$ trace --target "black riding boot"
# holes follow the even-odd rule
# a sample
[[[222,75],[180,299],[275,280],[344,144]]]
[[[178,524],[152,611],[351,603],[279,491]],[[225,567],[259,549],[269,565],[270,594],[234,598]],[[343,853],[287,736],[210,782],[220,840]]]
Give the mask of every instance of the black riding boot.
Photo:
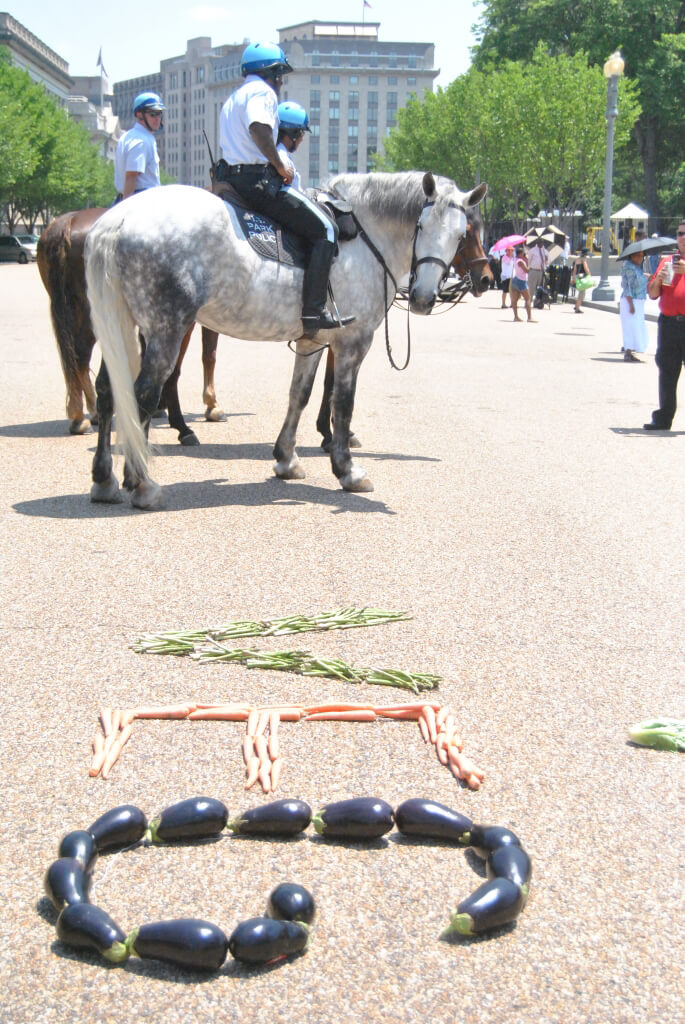
[[[335,329],[353,322],[356,317],[342,317],[338,320],[326,309],[327,289],[330,271],[335,253],[335,244],[321,239],[313,244],[310,259],[304,275],[302,320],[303,324],[303,337],[312,337],[320,330]]]

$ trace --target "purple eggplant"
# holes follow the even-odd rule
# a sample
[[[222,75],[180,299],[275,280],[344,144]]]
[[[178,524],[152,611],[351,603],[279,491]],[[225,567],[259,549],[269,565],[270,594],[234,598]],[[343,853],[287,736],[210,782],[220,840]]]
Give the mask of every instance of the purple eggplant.
[[[263,917],[257,917],[242,922],[235,928],[228,941],[228,948],[234,958],[246,964],[266,964],[287,956],[304,952],[309,943],[309,928],[307,924]]]
[[[457,842],[461,840],[462,835],[473,827],[473,823],[469,818],[437,802],[426,799],[413,798],[403,802],[395,811],[395,820],[398,830],[406,835]]]
[[[178,919],[142,925],[129,934],[126,940],[126,949],[144,959],[157,959],[184,968],[217,971],[225,961],[228,949],[228,940],[223,930],[210,922],[197,919]]]
[[[492,878],[484,883],[473,893],[459,904],[456,911],[452,913],[449,925],[441,935],[443,937],[454,934],[471,935],[483,932],[510,923],[517,918],[525,903],[525,899],[520,886],[506,878]]]
[[[266,916],[277,919],[302,922],[309,924],[313,921],[316,911],[315,901],[311,893],[303,887],[295,883],[286,883],[279,884],[271,893],[267,905]]]
[[[511,845],[521,846],[520,840],[516,834],[507,828],[499,826],[487,826],[473,825],[471,829],[463,834],[459,841],[464,845],[471,847],[483,859],[487,859],[488,855],[500,846]]]
[[[62,942],[71,947],[93,949],[99,952],[104,958],[113,963],[120,963],[128,958],[129,952],[125,944],[126,936],[122,930],[104,910],[89,903],[74,903],[65,907],[60,914],[56,926],[57,936]]]
[[[60,858],[52,863],[47,870],[44,877],[44,889],[47,895],[57,910],[61,911],[66,905],[89,902],[88,893],[91,881],[91,875],[85,872],[82,864],[74,858]]]
[[[295,835],[305,830],[312,820],[312,811],[308,804],[300,800],[282,799],[244,811],[240,816],[228,822],[227,828],[232,832],[244,835],[257,835],[283,837]]]
[[[379,838],[393,829],[394,819],[392,807],[383,800],[375,798],[355,798],[328,804],[321,808],[313,818],[313,823],[317,833],[328,838],[354,840]]]
[[[486,862],[486,870],[488,878],[506,878],[519,886],[524,894],[524,902],[527,900],[532,872],[532,863],[528,854],[519,846],[511,844],[499,847],[490,853]]]
[[[214,837],[220,834],[226,826],[228,818],[228,809],[221,801],[206,797],[197,797],[185,800],[170,806],[150,822],[147,833],[153,843],[171,842]]]
[[[75,830],[65,835],[59,844],[58,857],[63,858],[72,858],[80,862],[86,872],[91,871],[98,857],[97,845],[91,833],[85,830]]]
[[[133,845],[143,837],[147,828],[147,818],[140,809],[132,805],[121,805],[105,813],[92,824],[88,829],[95,841],[99,853],[119,847]]]

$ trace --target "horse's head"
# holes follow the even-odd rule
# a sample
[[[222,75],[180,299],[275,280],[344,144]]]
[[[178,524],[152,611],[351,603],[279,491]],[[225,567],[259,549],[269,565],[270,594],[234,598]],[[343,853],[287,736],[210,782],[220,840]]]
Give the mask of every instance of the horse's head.
[[[425,315],[430,313],[438,296],[439,289],[448,272],[458,246],[467,229],[466,210],[480,203],[488,190],[484,183],[468,193],[461,193],[450,179],[436,179],[428,172],[423,179],[423,188],[426,199],[415,230],[409,290],[409,305],[413,312]]]
[[[490,288],[494,279],[486,254],[482,247],[481,238],[482,223],[476,206],[466,209],[467,224],[466,231],[460,241],[455,255],[452,261],[452,266],[457,274],[462,278],[474,296],[478,297]]]

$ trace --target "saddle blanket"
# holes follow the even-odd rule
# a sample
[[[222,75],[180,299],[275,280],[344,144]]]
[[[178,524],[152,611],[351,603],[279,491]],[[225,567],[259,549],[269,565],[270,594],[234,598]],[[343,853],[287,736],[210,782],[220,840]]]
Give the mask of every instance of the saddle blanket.
[[[244,236],[256,253],[265,258],[303,269],[306,264],[306,251],[303,242],[296,236],[284,229],[266,215],[249,210],[223,199],[222,201],[233,210],[237,217]]]

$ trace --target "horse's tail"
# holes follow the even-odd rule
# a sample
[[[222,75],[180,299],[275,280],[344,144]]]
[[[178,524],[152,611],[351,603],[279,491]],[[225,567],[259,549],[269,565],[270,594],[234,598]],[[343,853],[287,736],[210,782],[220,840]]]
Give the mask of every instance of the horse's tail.
[[[116,264],[116,249],[120,225],[102,227],[97,223],[86,240],[86,280],[94,329],[100,345],[112,388],[116,417],[117,440],[127,462],[136,476],[143,480],[148,478],[147,464],[149,453],[148,443],[141,424],[138,406],[134,391],[134,381],[140,369],[140,351],[133,317],[124,296],[119,273]]]
[[[85,290],[85,279],[82,268],[76,280],[69,267],[73,257],[71,239],[71,214],[66,214],[52,222],[42,234],[38,244],[37,263],[42,280],[50,299],[50,309],[54,332],[67,389],[67,406],[72,390],[80,388],[79,377],[83,370],[87,371],[95,342]]]

